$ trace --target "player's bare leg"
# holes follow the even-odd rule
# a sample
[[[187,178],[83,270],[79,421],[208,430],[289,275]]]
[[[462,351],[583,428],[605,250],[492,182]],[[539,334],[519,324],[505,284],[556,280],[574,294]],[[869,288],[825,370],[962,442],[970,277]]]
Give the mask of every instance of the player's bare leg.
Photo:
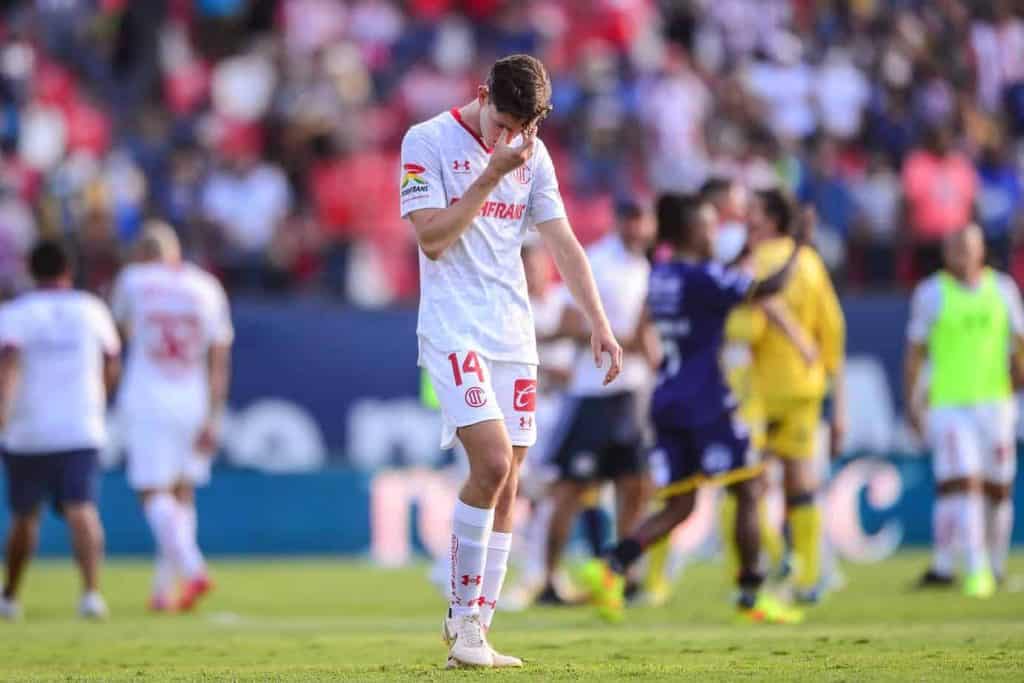
[[[20,608],[17,602],[17,595],[23,575],[37,547],[39,534],[39,511],[37,510],[28,515],[16,515],[11,524],[6,545],[6,574],[0,611],[0,617],[12,620],[20,618]]]
[[[449,666],[493,666],[494,658],[486,639],[480,616],[480,608],[487,551],[494,523],[496,504],[513,467],[513,449],[504,423],[497,420],[487,420],[458,429],[458,436],[466,451],[470,469],[469,475],[460,492],[453,516],[451,594],[449,612],[443,623],[443,634],[450,647]]]
[[[695,507],[696,490],[676,494],[666,500],[663,508],[649,516],[627,537],[621,540],[607,556],[606,561],[596,560],[587,564],[582,573],[582,578],[591,593],[591,598],[604,618],[614,621],[621,620],[624,601],[625,576],[634,562],[642,556],[648,547],[665,537],[679,524],[687,519]]]
[[[177,540],[182,560],[182,569],[187,580],[177,607],[182,610],[191,609],[200,598],[212,590],[213,584],[208,575],[206,564],[197,542],[197,523],[194,488],[186,482],[178,482],[172,491],[177,505]]]
[[[567,480],[562,480],[553,484],[549,494],[552,510],[548,529],[545,556],[545,592],[555,586],[554,578],[560,564],[563,552],[580,509],[582,498],[589,484]]]
[[[79,609],[80,615],[86,618],[99,619],[104,618],[109,614],[106,605],[99,593],[99,573],[103,555],[104,541],[104,532],[95,505],[91,503],[66,504],[64,511],[71,535],[73,552],[82,577],[83,585],[83,595]]]
[[[614,481],[616,508],[616,537],[620,539],[625,538],[631,530],[637,527],[641,520],[648,503],[651,491],[651,484],[649,478],[646,474],[633,474],[620,477]],[[631,576],[627,577],[630,582],[639,583],[634,571]]]

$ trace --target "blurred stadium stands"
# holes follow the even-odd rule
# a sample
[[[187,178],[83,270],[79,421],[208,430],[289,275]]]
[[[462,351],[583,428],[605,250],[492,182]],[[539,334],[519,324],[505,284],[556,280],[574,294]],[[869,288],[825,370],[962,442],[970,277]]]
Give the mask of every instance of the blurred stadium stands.
[[[493,56],[524,50],[542,56],[554,76],[555,111],[542,132],[556,160],[574,224],[586,242],[609,228],[611,194],[694,188],[710,175],[733,174],[756,186],[781,183],[817,206],[822,219],[818,245],[841,282],[852,288],[895,288],[910,283],[943,226],[929,219],[936,213],[975,212],[985,228],[996,261],[1024,275],[1024,258],[1015,238],[1021,225],[1020,136],[1024,131],[1024,32],[1020,1],[598,0],[594,2],[471,0],[37,0],[4,3],[0,19],[0,280],[8,290],[22,281],[17,258],[36,234],[70,234],[80,247],[86,285],[102,291],[145,215],[168,217],[187,241],[191,255],[217,271],[233,290],[322,292],[372,308],[416,298],[415,246],[398,216],[394,187],[398,140],[408,125],[469,98]],[[955,153],[938,159],[923,149],[928,131],[937,127],[952,131]],[[908,189],[938,186],[943,193],[904,193]]]

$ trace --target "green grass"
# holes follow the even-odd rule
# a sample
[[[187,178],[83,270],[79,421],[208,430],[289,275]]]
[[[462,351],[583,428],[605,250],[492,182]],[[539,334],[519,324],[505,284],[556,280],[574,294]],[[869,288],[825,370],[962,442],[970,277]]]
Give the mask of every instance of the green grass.
[[[1006,592],[989,601],[970,601],[955,593],[908,594],[906,586],[926,564],[923,555],[904,555],[878,566],[846,566],[849,587],[813,611],[806,624],[796,627],[734,626],[720,567],[703,565],[688,569],[668,607],[633,609],[623,625],[609,626],[598,621],[588,609],[541,609],[497,616],[492,640],[499,649],[526,658],[527,668],[521,671],[444,671],[445,652],[438,636],[443,604],[425,578],[425,569],[387,570],[333,560],[224,561],[213,564],[219,588],[195,615],[152,616],[143,610],[150,570],[144,562],[112,562],[105,570],[105,589],[114,617],[104,624],[81,623],[73,616],[78,584],[68,562],[42,561],[31,568],[23,598],[25,621],[13,624],[0,623],[0,680],[263,681],[411,681],[492,677],[547,681],[694,680],[884,680],[903,681],[1024,680],[1024,592]],[[1012,570],[1024,573],[1024,557],[1016,557]]]

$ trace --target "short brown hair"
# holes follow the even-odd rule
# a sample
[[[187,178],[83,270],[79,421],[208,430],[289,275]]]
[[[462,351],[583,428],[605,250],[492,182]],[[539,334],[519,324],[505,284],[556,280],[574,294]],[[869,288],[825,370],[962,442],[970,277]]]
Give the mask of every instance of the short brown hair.
[[[546,69],[540,60],[525,54],[515,54],[498,60],[493,64],[487,79],[487,84],[492,102],[498,111],[515,117],[525,122],[542,119],[551,111],[551,82]]]

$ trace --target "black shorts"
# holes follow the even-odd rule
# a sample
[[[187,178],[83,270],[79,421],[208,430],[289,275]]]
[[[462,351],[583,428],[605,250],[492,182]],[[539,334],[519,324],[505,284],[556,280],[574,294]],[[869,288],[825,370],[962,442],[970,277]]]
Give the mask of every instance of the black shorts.
[[[28,454],[4,453],[9,508],[17,516],[32,514],[45,499],[52,499],[55,510],[62,512],[65,504],[97,502],[99,467],[98,453],[94,448],[50,453]]]
[[[651,456],[653,476],[661,497],[669,497],[691,491],[705,484],[727,485],[755,477],[764,469],[756,450],[750,448],[749,429],[729,411],[708,424],[688,428],[672,429],[658,428],[657,433],[657,446]]]
[[[558,468],[559,480],[582,482],[611,480],[622,476],[638,474],[647,470],[643,444],[643,426],[638,396],[630,391],[606,396],[594,397],[568,397],[564,414],[564,429],[555,443],[553,464]]]

